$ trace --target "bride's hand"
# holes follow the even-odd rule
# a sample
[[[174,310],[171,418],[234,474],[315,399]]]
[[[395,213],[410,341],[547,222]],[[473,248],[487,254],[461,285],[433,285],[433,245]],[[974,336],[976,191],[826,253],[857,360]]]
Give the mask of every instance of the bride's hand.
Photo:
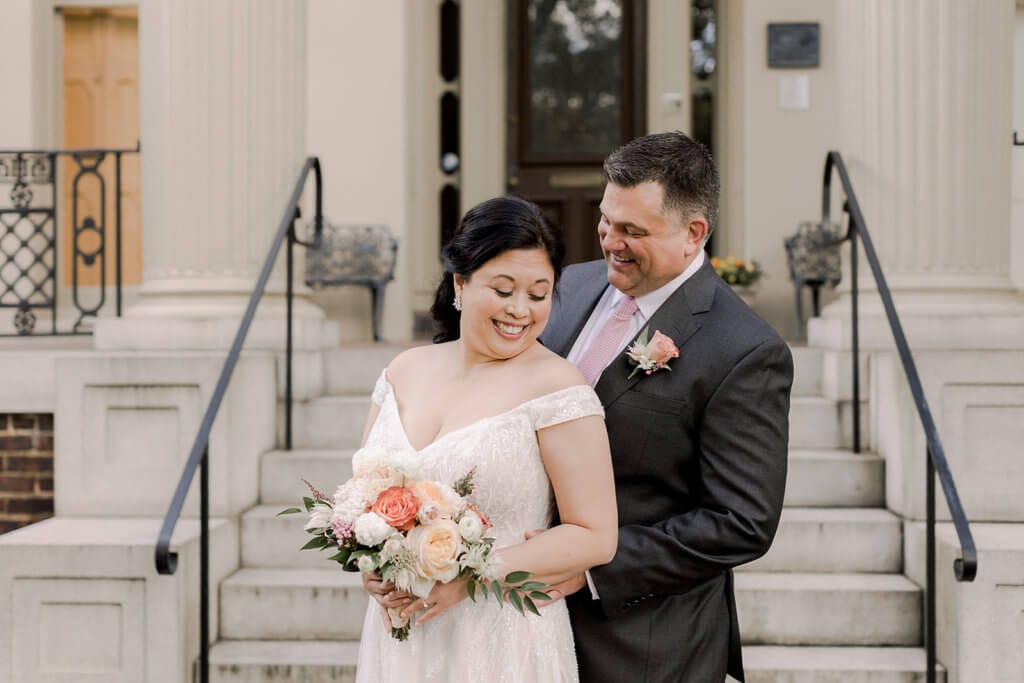
[[[378,572],[365,573],[361,575],[364,588],[377,602],[385,608],[403,608],[410,604],[415,597],[410,592],[396,590],[393,582],[383,582],[382,578]]]
[[[425,600],[416,598],[403,612],[404,617],[412,618],[418,613],[422,613],[414,624],[419,625],[428,622],[467,597],[467,591],[466,586],[468,578],[460,577],[448,583],[437,583]]]

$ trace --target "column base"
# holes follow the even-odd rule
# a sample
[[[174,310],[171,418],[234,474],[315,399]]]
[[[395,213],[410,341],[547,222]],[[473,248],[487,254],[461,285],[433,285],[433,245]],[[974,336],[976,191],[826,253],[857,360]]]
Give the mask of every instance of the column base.
[[[227,350],[233,342],[248,302],[248,297],[226,295],[208,296],[192,296],[181,295],[146,298],[120,318],[102,318],[96,321],[94,333],[95,349],[140,351],[149,350]],[[297,296],[293,302],[293,348],[297,351],[317,351],[337,345],[339,337],[336,323],[326,320],[323,311],[304,296]],[[282,294],[267,294],[260,303],[243,347],[248,350],[283,350],[286,344],[286,300]]]
[[[172,576],[158,575],[154,563],[154,552],[161,519],[75,519],[58,517],[0,536],[0,679],[9,682],[50,680],[55,683],[178,683],[192,679],[192,667],[199,649],[199,523],[194,520],[181,520],[173,537],[172,550],[178,553],[178,571]],[[211,635],[218,633],[217,585],[238,567],[238,528],[234,522],[210,519]]]

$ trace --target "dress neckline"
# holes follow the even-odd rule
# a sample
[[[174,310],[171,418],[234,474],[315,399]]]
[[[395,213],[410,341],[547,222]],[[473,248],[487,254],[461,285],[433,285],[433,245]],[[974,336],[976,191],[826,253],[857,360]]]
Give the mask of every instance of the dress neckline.
[[[470,428],[499,418],[508,416],[520,411],[531,404],[550,397],[582,387],[590,387],[583,384],[568,386],[527,400],[502,412],[480,418],[467,424],[437,435],[432,441],[420,448],[416,448],[411,442],[398,406],[394,388],[387,376],[386,367],[381,376],[388,389],[385,400],[390,398],[398,426],[406,445],[416,453],[422,453],[452,435],[460,433]]]

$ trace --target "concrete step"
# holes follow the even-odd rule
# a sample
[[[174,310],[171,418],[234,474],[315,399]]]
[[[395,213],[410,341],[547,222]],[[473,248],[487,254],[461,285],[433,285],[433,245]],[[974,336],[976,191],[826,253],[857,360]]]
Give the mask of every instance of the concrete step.
[[[214,644],[210,651],[210,677],[212,683],[354,683],[358,651],[358,641],[298,641],[262,640],[258,641],[221,641]]]
[[[297,568],[320,569],[341,569],[326,559],[334,553],[327,551],[299,550],[312,537],[303,530],[309,516],[304,513],[276,516],[284,507],[299,506],[301,498],[287,504],[271,504],[256,506],[246,511],[241,518],[241,566],[246,568],[279,569]]]
[[[747,646],[742,649],[747,683],[925,683],[926,654],[923,648],[885,647],[799,647]],[[945,683],[945,672],[940,667],[937,678],[940,683]]]
[[[822,397],[806,396],[792,396],[790,408],[790,449],[828,449],[840,447],[839,409],[836,402]]]
[[[227,640],[355,640],[359,638],[368,599],[359,574],[342,571],[337,565],[317,570],[241,569],[220,584],[220,637]]]
[[[824,353],[822,349],[803,346],[791,346],[794,363],[794,378],[791,396],[822,396],[822,375],[824,359]]]
[[[290,451],[272,451],[263,455],[261,462],[260,500],[266,504],[279,504],[297,505],[303,496],[308,495],[308,490],[302,479],[307,480],[322,491],[328,494],[332,493],[337,486],[351,477],[351,456],[355,449],[298,449]]]
[[[325,353],[326,386],[328,395],[370,394],[380,373],[389,363],[396,356],[409,346],[394,344],[357,344],[331,350]]]
[[[735,581],[741,633],[744,643],[753,645],[888,646],[916,646],[922,643],[922,596],[919,587],[901,574],[849,574],[737,572]]]
[[[778,532],[771,548],[765,556],[739,569],[743,571],[782,572],[897,573],[902,572],[902,521],[887,510],[866,508],[784,508]]]
[[[885,504],[885,461],[874,453],[855,454],[850,450],[828,449],[790,450],[785,505],[796,507],[879,507]]]
[[[310,449],[334,448],[339,449],[358,447],[370,407],[369,392],[364,395],[350,396],[325,396],[296,404],[294,416],[294,444],[297,448]]]
[[[877,647],[800,647],[746,646],[743,652],[747,683],[925,683],[925,651],[920,648]],[[351,641],[272,641],[219,641],[210,650],[211,682],[216,683],[354,683],[359,644]],[[945,683],[945,672],[939,668],[938,683]]]

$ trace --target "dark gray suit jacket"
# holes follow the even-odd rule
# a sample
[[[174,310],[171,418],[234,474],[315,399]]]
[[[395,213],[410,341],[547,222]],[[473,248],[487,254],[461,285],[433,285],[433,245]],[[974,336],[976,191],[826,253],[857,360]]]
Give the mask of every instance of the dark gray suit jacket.
[[[604,371],[595,388],[605,409],[615,475],[620,527],[618,550],[611,563],[590,570],[601,600],[594,601],[586,588],[569,599],[582,683],[658,682],[720,683],[727,673],[744,680],[731,568],[759,557],[769,549],[780,518],[786,477],[789,403],[793,372],[792,357],[787,345],[770,326],[754,315],[706,263],[651,317],[646,328],[669,335],[680,349],[680,356],[670,363],[671,370],[627,379],[633,368],[623,354]],[[566,268],[542,343],[562,356],[567,355],[608,283],[603,260]]]

